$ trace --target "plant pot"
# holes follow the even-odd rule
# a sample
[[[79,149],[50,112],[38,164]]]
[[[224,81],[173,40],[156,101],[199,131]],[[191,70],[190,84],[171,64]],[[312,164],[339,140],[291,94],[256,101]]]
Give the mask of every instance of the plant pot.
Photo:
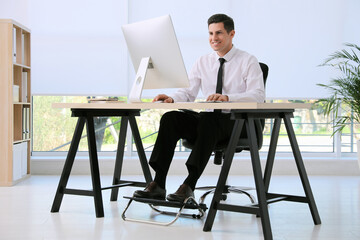
[[[357,156],[359,168],[360,168],[360,139],[358,140],[357,141]]]

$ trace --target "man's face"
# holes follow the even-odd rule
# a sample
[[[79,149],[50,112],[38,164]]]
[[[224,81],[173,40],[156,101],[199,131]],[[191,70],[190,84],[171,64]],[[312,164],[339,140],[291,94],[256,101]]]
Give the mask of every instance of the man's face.
[[[224,56],[227,52],[231,50],[232,46],[232,40],[235,34],[235,31],[233,30],[230,32],[228,34],[224,27],[224,23],[213,23],[208,26],[209,31],[209,42],[212,49],[217,52],[220,57]]]

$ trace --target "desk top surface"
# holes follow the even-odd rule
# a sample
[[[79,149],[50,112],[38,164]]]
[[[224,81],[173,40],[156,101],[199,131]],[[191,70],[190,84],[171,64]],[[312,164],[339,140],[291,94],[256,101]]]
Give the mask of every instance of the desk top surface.
[[[308,109],[313,105],[308,103],[267,103],[245,102],[228,102],[220,103],[192,102],[188,102],[166,103],[134,103],[112,102],[96,102],[92,103],[53,103],[52,106],[54,108],[61,108],[84,109]]]

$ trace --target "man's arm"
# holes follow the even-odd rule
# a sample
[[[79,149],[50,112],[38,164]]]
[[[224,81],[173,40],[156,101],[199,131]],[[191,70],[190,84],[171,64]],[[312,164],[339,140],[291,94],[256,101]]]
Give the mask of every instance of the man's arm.
[[[191,70],[189,76],[189,81],[190,85],[188,88],[184,88],[180,89],[171,96],[174,102],[193,102],[196,98],[198,94],[200,88],[201,78],[199,74],[200,74],[200,72],[198,68],[199,60],[194,64],[194,65]]]
[[[229,101],[238,102],[257,102],[261,103],[265,101],[265,96],[264,83],[262,71],[258,62],[254,57],[250,62],[248,66],[246,77],[246,91],[241,93],[229,94],[228,93]]]

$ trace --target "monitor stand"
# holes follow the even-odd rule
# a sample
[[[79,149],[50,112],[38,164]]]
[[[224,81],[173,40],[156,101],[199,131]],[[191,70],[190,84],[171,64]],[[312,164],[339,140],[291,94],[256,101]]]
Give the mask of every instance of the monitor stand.
[[[134,82],[130,92],[128,101],[131,103],[142,102],[141,97],[144,84],[146,78],[146,74],[148,70],[153,68],[153,65],[150,57],[143,57],[139,65],[138,70],[136,74]]]

